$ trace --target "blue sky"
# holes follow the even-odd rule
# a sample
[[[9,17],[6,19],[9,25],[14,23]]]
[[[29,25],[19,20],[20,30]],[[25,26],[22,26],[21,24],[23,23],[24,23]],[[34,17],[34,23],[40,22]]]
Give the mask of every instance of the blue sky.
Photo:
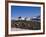
[[[40,11],[41,11],[40,7],[36,7],[26,6],[11,6],[11,17],[19,17],[19,16],[23,17],[28,16],[26,17],[31,17],[40,15]]]

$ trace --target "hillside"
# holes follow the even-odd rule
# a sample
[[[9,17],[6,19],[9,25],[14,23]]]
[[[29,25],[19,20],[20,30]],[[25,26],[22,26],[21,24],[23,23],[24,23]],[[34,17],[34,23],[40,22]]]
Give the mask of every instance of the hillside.
[[[13,20],[11,22],[11,27],[13,28],[17,28],[26,29],[35,30],[39,30],[40,28],[40,22],[32,21],[20,20],[17,21]]]

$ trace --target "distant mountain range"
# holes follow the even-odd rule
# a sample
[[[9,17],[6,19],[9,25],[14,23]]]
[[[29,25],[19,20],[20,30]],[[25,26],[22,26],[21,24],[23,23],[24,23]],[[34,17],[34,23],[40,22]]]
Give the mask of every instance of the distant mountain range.
[[[30,18],[32,17],[25,17],[17,18],[19,17],[15,18],[11,18],[11,20],[25,20],[26,19],[28,21],[32,20],[35,21],[40,21],[40,16],[38,16],[34,17]]]
[[[33,22],[34,21],[40,22],[40,16],[35,17],[37,18],[32,18]]]

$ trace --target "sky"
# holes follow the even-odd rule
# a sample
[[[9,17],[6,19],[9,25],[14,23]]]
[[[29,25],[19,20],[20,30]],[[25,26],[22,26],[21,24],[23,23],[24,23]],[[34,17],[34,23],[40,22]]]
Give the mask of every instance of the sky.
[[[31,17],[40,15],[41,8],[40,7],[36,7],[28,6],[11,6],[11,17],[20,17],[18,16],[25,17],[26,16],[27,17]]]

